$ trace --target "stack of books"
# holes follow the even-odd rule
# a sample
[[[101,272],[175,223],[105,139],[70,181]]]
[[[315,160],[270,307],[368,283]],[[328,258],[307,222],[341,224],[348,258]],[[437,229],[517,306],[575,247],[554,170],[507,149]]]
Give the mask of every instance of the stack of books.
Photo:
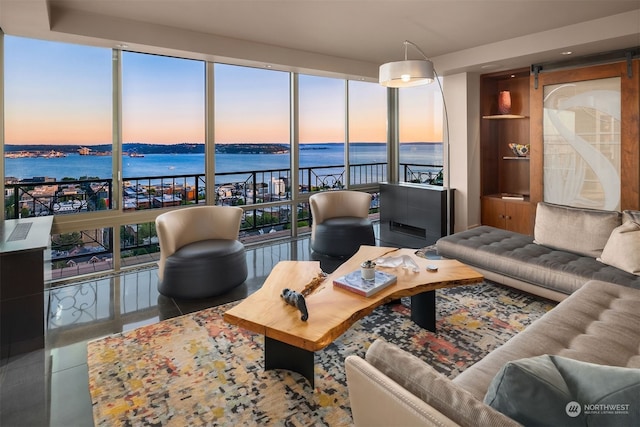
[[[360,270],[358,270],[334,279],[333,284],[336,287],[342,288],[363,296],[368,297],[380,291],[397,282],[397,276],[392,274],[377,270],[375,272],[375,279],[369,281],[362,278]]]

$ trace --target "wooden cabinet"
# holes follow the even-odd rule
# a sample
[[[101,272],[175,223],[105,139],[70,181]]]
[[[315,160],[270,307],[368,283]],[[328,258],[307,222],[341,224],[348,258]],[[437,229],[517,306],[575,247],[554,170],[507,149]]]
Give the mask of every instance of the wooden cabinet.
[[[480,136],[481,168],[482,224],[503,228],[528,234],[533,234],[531,215],[533,211],[529,199],[531,192],[530,185],[531,179],[530,156],[516,156],[509,147],[510,143],[529,145],[530,151],[537,148],[530,145],[529,101],[529,68],[509,71],[491,74],[481,76],[481,132]],[[498,110],[498,98],[501,91],[509,91],[511,98],[511,111],[507,114],[500,114]],[[513,200],[501,199],[505,194],[522,196],[522,200]]]
[[[493,196],[487,196],[482,198],[482,224],[530,235],[532,227],[531,210],[529,201],[508,200]]]

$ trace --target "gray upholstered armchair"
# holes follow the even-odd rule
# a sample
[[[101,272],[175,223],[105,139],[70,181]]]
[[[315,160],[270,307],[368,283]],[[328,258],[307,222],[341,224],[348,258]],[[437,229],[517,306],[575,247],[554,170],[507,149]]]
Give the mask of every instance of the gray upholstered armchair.
[[[375,245],[375,237],[372,224],[368,217],[371,200],[371,195],[365,192],[341,190],[339,191],[329,191],[313,194],[309,199],[312,218],[312,231],[310,245],[313,251],[323,255],[338,257],[351,257],[363,245]]]
[[[156,229],[159,240],[161,254],[158,273],[158,291],[165,296],[180,298],[199,298],[219,295],[243,283],[248,275],[244,245],[238,240],[240,224],[243,211],[239,207],[202,206],[179,209],[161,214],[156,219]]]

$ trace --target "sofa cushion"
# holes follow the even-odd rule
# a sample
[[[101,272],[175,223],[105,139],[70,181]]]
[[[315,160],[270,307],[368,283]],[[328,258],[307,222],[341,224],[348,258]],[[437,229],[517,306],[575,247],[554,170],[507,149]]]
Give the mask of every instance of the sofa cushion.
[[[396,346],[381,340],[376,340],[370,347],[365,355],[367,361],[391,379],[453,421],[463,426],[487,425],[496,426],[513,426],[519,425],[504,415],[488,406],[463,389],[455,385],[451,381],[421,360]]]
[[[633,221],[627,221],[622,225],[614,229],[603,251],[601,257],[597,259],[604,263],[636,275],[640,275],[640,224]]]
[[[640,408],[635,403],[640,393],[640,369],[617,367],[588,363],[552,355],[544,355],[536,357],[521,359],[507,363],[494,378],[483,401],[488,405],[526,426],[561,425],[565,426],[582,425],[640,425]],[[601,405],[615,405],[616,410],[606,409]]]
[[[438,254],[447,258],[454,258],[475,268],[496,272],[504,276],[570,295],[591,279],[595,279],[640,288],[640,277],[602,263],[591,257],[582,256],[572,252],[555,250],[546,246],[534,244],[533,237],[488,226],[481,226],[441,238],[436,243]]]
[[[463,372],[453,380],[457,385],[470,392],[479,399],[483,399],[491,382],[499,370],[509,361],[547,354],[553,354],[587,362],[621,367],[640,368],[640,335],[637,330],[640,323],[640,290],[598,281],[590,281],[542,317],[468,369]]]
[[[537,206],[534,233],[535,243],[555,249],[563,250],[595,258],[601,255],[602,251],[606,244],[612,231],[621,224],[622,214],[619,212],[569,207],[540,202]]]

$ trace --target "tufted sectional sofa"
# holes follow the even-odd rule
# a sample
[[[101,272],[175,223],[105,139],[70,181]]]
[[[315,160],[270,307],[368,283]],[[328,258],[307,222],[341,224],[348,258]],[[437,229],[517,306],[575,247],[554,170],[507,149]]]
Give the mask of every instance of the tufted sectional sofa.
[[[419,359],[394,345],[378,340],[368,349],[365,360],[356,355],[348,356],[345,362],[351,407],[355,426],[493,426],[515,426],[521,424],[483,402],[495,377],[507,363],[546,354],[557,355],[579,361],[616,367],[635,368],[628,371],[637,375],[640,364],[640,290],[595,280],[587,283],[527,328],[455,378],[450,380]],[[631,415],[610,419],[606,423],[590,420],[581,425],[633,425]],[[563,410],[567,402],[560,402],[562,409],[554,415],[557,420],[553,425],[572,425]],[[532,402],[512,395],[513,404],[531,409]],[[623,401],[631,404],[636,418],[639,409],[637,397],[633,402]]]
[[[559,305],[451,381],[423,361],[392,344],[377,339],[363,358],[352,354],[345,362],[352,414],[356,426],[492,426],[543,425],[640,425],[640,301],[640,211],[613,212],[571,208],[542,203],[537,206],[534,237],[488,227],[480,227],[440,239],[437,244],[439,254],[460,260],[483,272],[488,279],[559,301]],[[625,414],[578,414],[574,419],[569,407],[582,404],[607,402],[629,405]],[[557,357],[571,368],[556,369],[540,363]],[[511,380],[508,373],[518,371],[517,380]]]

